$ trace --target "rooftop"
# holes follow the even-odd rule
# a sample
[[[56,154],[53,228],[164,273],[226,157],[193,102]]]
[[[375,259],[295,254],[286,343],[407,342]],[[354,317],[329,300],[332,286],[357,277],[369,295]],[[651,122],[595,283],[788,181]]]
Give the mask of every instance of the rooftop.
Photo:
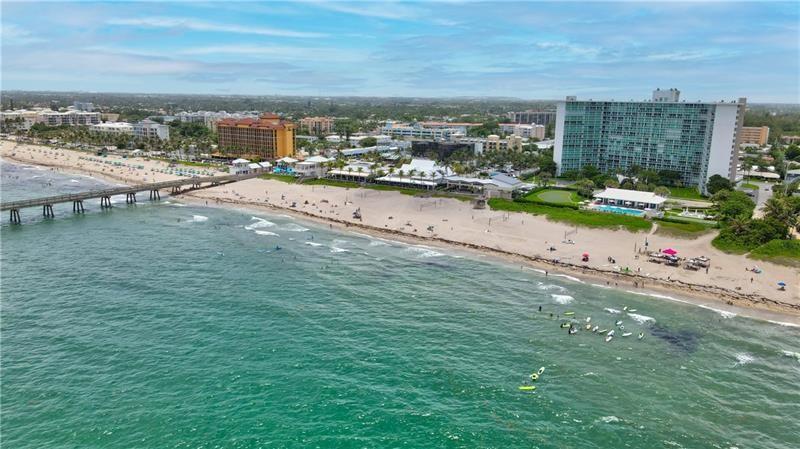
[[[244,118],[240,119],[232,118],[225,118],[218,121],[217,126],[220,127],[244,127],[268,129],[283,129],[287,127],[287,125],[293,125],[292,122],[280,119],[278,115],[270,113],[266,113],[261,115],[258,119],[250,118]]]
[[[603,191],[594,195],[595,198],[602,198],[626,201],[636,203],[661,204],[665,202],[666,198],[656,195],[652,192],[647,192],[622,189],[608,188]]]

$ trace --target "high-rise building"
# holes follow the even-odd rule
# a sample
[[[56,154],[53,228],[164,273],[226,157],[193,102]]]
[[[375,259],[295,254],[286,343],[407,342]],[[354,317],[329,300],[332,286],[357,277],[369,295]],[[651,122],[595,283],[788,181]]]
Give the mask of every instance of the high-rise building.
[[[291,122],[282,119],[273,113],[262,114],[258,119],[247,118],[243,119],[223,119],[217,122],[217,131],[219,138],[219,150],[224,157],[243,157],[251,159],[259,158],[263,160],[280,158],[294,155],[295,149],[295,125]]]
[[[741,143],[746,144],[757,144],[755,145],[763,146],[767,144],[770,130],[768,126],[762,126],[760,127],[742,127],[741,132]]]
[[[607,173],[626,171],[634,166],[654,170],[671,170],[680,173],[683,185],[699,187],[704,192],[706,182],[712,175],[719,175],[731,180],[735,180],[740,134],[747,99],[741,98],[736,102],[679,102],[679,90],[668,91],[655,90],[652,101],[579,101],[574,96],[558,103],[555,136],[554,157],[559,174],[591,165]]]
[[[526,110],[528,111],[516,112],[508,112],[507,116],[511,122],[519,124],[535,124],[547,126],[548,125],[555,122],[556,116],[556,111],[546,111]]]

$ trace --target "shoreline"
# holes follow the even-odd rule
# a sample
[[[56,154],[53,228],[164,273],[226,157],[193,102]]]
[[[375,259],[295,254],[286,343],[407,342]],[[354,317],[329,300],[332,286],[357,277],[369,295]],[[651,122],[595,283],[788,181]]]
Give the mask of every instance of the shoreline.
[[[800,305],[789,304],[767,298],[746,296],[746,300],[730,295],[730,291],[719,287],[690,284],[674,279],[675,284],[661,283],[656,279],[630,274],[602,270],[505,251],[489,247],[433,237],[422,237],[402,232],[318,216],[290,208],[285,208],[272,205],[239,201],[222,200],[218,203],[205,203],[206,198],[193,195],[189,192],[172,197],[178,199],[185,198],[184,203],[194,206],[244,210],[250,212],[284,213],[290,216],[318,224],[333,225],[333,229],[357,234],[362,232],[366,236],[396,241],[404,244],[428,246],[445,250],[459,250],[472,255],[487,256],[499,262],[533,270],[550,276],[566,278],[574,282],[592,285],[596,288],[606,288],[656,299],[687,304],[724,313],[733,313],[738,316],[772,322],[779,325],[800,327]],[[633,284],[637,280],[648,281],[647,287],[637,287]],[[614,281],[609,282],[610,275]],[[610,282],[614,285],[603,284]]]
[[[317,223],[328,224],[339,229],[352,232],[357,231],[379,238],[390,238],[404,243],[430,245],[442,248],[464,250],[471,253],[493,257],[502,261],[565,277],[577,277],[594,281],[598,288],[611,288],[637,294],[689,303],[702,307],[718,309],[712,306],[731,307],[744,311],[760,312],[772,315],[768,320],[784,318],[791,318],[792,324],[800,324],[800,303],[790,303],[756,294],[740,292],[720,286],[688,282],[677,279],[664,280],[631,272],[627,273],[560,261],[536,255],[530,255],[471,242],[460,241],[436,235],[424,236],[328,216],[323,216],[288,206],[250,201],[239,198],[228,198],[223,195],[214,195],[213,188],[185,192],[174,197],[194,205],[242,208],[249,210],[277,211]],[[3,158],[15,163],[53,168],[65,173],[91,176],[110,182],[131,184],[131,180],[122,173],[118,174],[46,161],[33,161],[5,154]],[[672,297],[676,292],[681,298]]]

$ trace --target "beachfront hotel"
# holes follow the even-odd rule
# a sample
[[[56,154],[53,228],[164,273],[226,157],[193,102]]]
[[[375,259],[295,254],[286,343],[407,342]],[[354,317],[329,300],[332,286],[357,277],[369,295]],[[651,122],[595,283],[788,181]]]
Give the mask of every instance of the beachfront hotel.
[[[229,157],[268,160],[295,155],[295,125],[291,122],[281,119],[277,114],[265,113],[257,119],[248,118],[242,119],[223,119],[217,122],[217,130],[219,138],[219,157]]]
[[[707,179],[716,174],[735,182],[740,134],[747,99],[741,98],[735,102],[687,102],[678,100],[680,93],[677,89],[659,90],[654,91],[652,101],[615,101],[579,100],[573,96],[557,103],[557,111],[554,154],[558,175],[590,165],[606,172],[626,171],[634,166],[654,170],[673,170],[679,172],[684,185],[695,186],[704,192]]]

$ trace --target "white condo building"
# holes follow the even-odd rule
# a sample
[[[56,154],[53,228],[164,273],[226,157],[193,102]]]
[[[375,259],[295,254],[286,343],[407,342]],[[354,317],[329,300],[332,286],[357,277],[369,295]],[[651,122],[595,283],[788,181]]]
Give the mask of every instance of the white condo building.
[[[147,119],[145,119],[138,123],[133,124],[133,134],[135,137],[147,139],[153,139],[157,138],[161,140],[169,140],[169,126]]]
[[[745,98],[730,102],[691,102],[679,101],[680,92],[675,88],[666,91],[655,90],[651,101],[614,101],[578,100],[573,96],[557,103],[557,109],[554,156],[558,175],[590,165],[608,173],[626,171],[634,166],[657,171],[666,170],[678,172],[684,185],[697,187],[703,192],[709,177],[719,175],[731,181],[735,181],[740,135],[746,104]]]

